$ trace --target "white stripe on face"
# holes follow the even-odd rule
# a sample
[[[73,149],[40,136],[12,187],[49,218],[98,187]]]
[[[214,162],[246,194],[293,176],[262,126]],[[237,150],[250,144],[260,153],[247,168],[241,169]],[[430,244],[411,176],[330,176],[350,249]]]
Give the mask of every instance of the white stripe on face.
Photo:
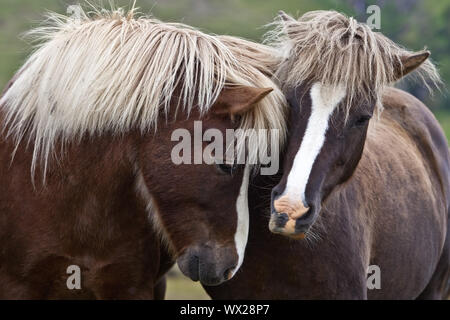
[[[311,98],[311,112],[303,138],[299,149],[294,159],[293,165],[288,176],[285,193],[290,198],[297,201],[300,200],[306,205],[305,192],[311,171],[317,157],[325,141],[325,137],[329,122],[330,116],[345,96],[346,92],[344,87],[331,87],[323,85],[319,83],[315,83],[311,88],[310,92]]]
[[[248,192],[249,179],[250,173],[250,169],[249,165],[246,165],[243,175],[243,178],[240,190],[239,195],[236,202],[236,208],[238,217],[237,223],[237,227],[234,239],[237,253],[238,255],[238,263],[235,269],[234,269],[230,278],[234,276],[237,271],[241,266],[243,262],[245,251],[246,246],[248,238],[249,224]]]

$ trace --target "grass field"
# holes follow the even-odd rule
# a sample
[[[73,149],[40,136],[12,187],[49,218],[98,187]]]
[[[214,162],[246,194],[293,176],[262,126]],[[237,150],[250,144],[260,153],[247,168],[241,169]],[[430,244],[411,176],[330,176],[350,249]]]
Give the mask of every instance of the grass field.
[[[198,300],[206,300],[210,299],[210,298],[202,287],[199,282],[194,282],[180,273],[182,272],[175,266],[168,274],[167,279],[168,277],[166,296],[166,300],[183,300],[187,299]]]
[[[440,110],[433,112],[440,123],[446,134],[447,138],[447,140],[450,140],[450,113],[449,111]]]

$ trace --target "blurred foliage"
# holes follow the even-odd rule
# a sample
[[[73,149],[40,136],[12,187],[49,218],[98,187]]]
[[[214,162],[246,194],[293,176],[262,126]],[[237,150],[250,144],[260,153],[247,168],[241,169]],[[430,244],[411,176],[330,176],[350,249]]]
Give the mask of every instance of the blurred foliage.
[[[166,292],[165,299],[170,300],[209,300],[210,298],[203,288],[199,282],[194,282],[188,278],[183,275],[177,266],[175,266],[167,273],[167,287]]]

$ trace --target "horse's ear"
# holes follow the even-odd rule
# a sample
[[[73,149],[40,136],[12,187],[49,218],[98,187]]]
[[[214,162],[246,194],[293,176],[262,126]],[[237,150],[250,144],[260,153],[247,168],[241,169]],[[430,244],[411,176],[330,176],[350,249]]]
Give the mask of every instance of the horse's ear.
[[[285,22],[296,22],[296,20],[292,17],[286,13],[282,10],[281,9],[278,13],[280,18]]]
[[[297,22],[298,21],[283,11],[281,9],[278,14],[279,14],[279,16],[283,22],[286,34],[287,33],[292,39],[292,35],[296,32],[294,32],[293,27]]]
[[[423,51],[425,52],[415,53],[408,55],[402,56],[400,59],[401,65],[397,64],[394,68],[395,68],[394,73],[395,71],[395,80],[399,80],[400,79],[417,68],[430,56],[430,52],[428,51]]]
[[[242,114],[248,111],[266,96],[274,89],[270,88],[260,88],[245,86],[238,86],[234,87],[227,87],[223,89],[218,98],[212,107],[212,111],[216,114],[229,114],[231,115]]]

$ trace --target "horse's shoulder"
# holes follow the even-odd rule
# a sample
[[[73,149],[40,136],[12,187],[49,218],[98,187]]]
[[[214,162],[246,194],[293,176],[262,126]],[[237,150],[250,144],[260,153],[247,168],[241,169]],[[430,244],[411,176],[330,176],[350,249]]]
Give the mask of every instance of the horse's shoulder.
[[[391,127],[395,127],[405,133],[419,150],[423,157],[431,166],[433,170],[437,172],[442,184],[447,191],[448,196],[450,196],[450,183],[449,179],[450,173],[450,157],[447,139],[438,121],[428,107],[418,99],[412,95],[402,90],[394,88],[388,88],[383,95],[383,103],[384,109],[382,117],[382,121],[389,123]]]
[[[438,121],[428,107],[418,99],[409,93],[399,89],[393,88],[387,88],[384,93],[382,102],[384,107],[382,118],[396,122],[402,128],[412,136],[423,141],[423,139],[427,140],[431,139],[430,143],[434,144],[440,149],[446,150],[448,149],[446,137]]]
[[[389,87],[384,90],[382,97],[382,103],[385,111],[391,114],[398,114],[401,112],[416,113],[420,113],[427,114],[431,113],[427,107],[418,99],[411,94],[407,92],[397,88]]]

